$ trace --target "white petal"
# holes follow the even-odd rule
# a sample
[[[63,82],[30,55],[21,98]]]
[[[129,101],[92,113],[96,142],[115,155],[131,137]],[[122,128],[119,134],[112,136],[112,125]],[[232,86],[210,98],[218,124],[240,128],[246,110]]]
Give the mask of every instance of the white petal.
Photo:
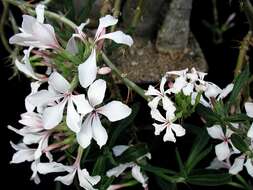
[[[155,135],[160,135],[160,134],[166,127],[166,125],[162,124],[158,124],[154,123],[153,125],[155,128]]]
[[[150,96],[159,96],[162,94],[160,92],[151,85],[149,85],[148,89],[145,93],[145,95]]]
[[[215,158],[214,158],[210,164],[206,169],[216,169],[214,170],[223,169],[221,168],[229,169],[230,167],[229,163],[223,162],[225,161],[220,161],[219,159]]]
[[[169,141],[176,142],[176,139],[174,135],[170,126],[167,126],[166,128],[166,132],[163,138],[164,143],[165,141]]]
[[[100,79],[96,80],[94,83],[93,82],[90,86],[88,90],[88,96],[89,102],[91,105],[91,106],[95,107],[97,105],[101,104],[103,101],[105,95],[106,87],[106,82],[104,80]]]
[[[183,91],[184,95],[188,96],[193,92],[194,86],[192,83],[188,83],[183,89]]]
[[[247,133],[247,136],[252,139],[253,139],[253,123],[252,123]]]
[[[85,95],[83,94],[79,94],[81,95],[72,95],[71,98],[75,104],[78,112],[79,113],[83,115],[85,115],[89,113],[94,109],[89,103],[85,97]]]
[[[36,10],[37,21],[41,23],[45,22],[44,21],[44,13],[45,5],[39,4],[36,6],[35,12]]]
[[[10,163],[16,163],[14,164],[21,163],[27,161],[29,162],[34,160],[34,155],[35,149],[31,149],[26,146],[24,145],[26,144],[20,144],[16,145],[11,142],[10,142],[12,147],[17,150],[17,148],[19,149],[15,154],[14,152],[12,159]]]
[[[114,146],[112,149],[114,156],[117,156],[115,157],[119,156],[130,147],[126,145],[116,145],[118,146]]]
[[[28,102],[29,100],[29,103],[37,107],[47,105],[50,103],[51,103],[63,97],[62,95],[56,95],[53,93],[47,90],[41,90],[37,92],[28,96],[27,99]]]
[[[102,178],[99,176],[90,176],[87,170],[86,169],[82,169],[82,171],[79,167],[78,170],[78,177],[80,186],[84,188],[84,189],[91,190],[95,190],[92,186],[96,185],[100,180]]]
[[[66,171],[64,165],[60,163],[54,162],[51,162],[47,163],[40,163],[37,165],[37,169],[40,174],[45,174],[57,172],[61,172]]]
[[[156,120],[160,122],[165,123],[166,121],[166,120],[161,114],[158,109],[152,109],[150,113],[151,113],[151,117]]]
[[[212,127],[208,127],[207,130],[208,133],[212,138],[217,139],[223,140],[224,138],[224,134],[222,129],[220,125],[213,125]]]
[[[253,176],[253,165],[251,159],[249,159],[251,158],[247,159],[246,163],[244,165],[246,168],[248,173],[252,178]]]
[[[185,75],[188,71],[188,68],[185,68],[187,69],[176,71],[171,71],[165,73],[168,75],[176,75],[181,76]]]
[[[165,95],[162,99],[163,106],[164,110],[167,110],[165,111],[169,110],[169,111],[174,113],[176,110],[176,106],[175,108],[173,101],[172,103],[171,99],[166,96]]]
[[[110,15],[107,15],[99,19],[99,24],[98,28],[96,32],[95,39],[96,39],[100,36],[102,31],[107,27],[117,24],[118,20],[118,19],[115,18]]]
[[[71,98],[68,101],[67,109],[67,113],[66,120],[67,125],[73,132],[78,133],[80,130],[81,123],[80,116],[75,109]]]
[[[253,118],[253,103],[251,102],[246,102],[245,104],[245,108],[246,112],[249,117]]]
[[[161,96],[158,96],[154,98],[148,103],[148,106],[152,109],[157,109],[159,101],[161,100]]]
[[[29,99],[29,95],[30,96],[33,94],[37,93],[39,88],[41,84],[42,83],[38,81],[36,82],[32,82],[31,85],[31,92],[25,99],[25,106],[27,111],[29,112],[33,112],[35,108],[35,107],[34,105],[30,103]]]
[[[55,178],[55,181],[59,181],[66,185],[68,185],[72,184],[76,173],[76,170],[72,170],[74,171],[64,176],[57,176],[59,177]]]
[[[97,50],[93,49],[90,55],[86,60],[86,61],[78,66],[78,74],[80,83],[82,87],[87,88],[90,84],[91,86],[92,82],[96,79],[97,72],[96,55],[96,51]]]
[[[127,117],[131,114],[132,110],[127,105],[122,103],[123,102],[117,101],[112,101],[107,104],[97,109],[98,113],[100,113],[107,117],[109,120],[113,122],[116,121],[123,119]]]
[[[133,39],[131,38],[132,37],[126,34],[121,31],[115,31],[117,32],[113,32],[111,33],[105,34],[99,37],[96,41],[98,41],[102,39],[110,39],[119,44],[124,44],[130,46],[132,46],[133,42]]]
[[[67,93],[70,88],[70,85],[68,81],[61,75],[57,72],[53,72],[50,76],[48,80],[49,85],[50,85],[57,91],[63,93]]]
[[[100,148],[104,145],[106,144],[108,137],[107,133],[104,127],[102,126],[99,116],[96,114],[93,118],[92,122],[92,126],[93,138],[95,139],[97,143],[100,147]]]
[[[147,177],[143,174],[142,174],[140,170],[140,166],[136,165],[132,168],[132,174],[133,178],[134,178],[139,182],[144,185],[147,180]]]
[[[229,157],[230,153],[230,150],[227,142],[223,142],[215,146],[215,152],[218,159],[222,161],[223,160],[224,160]]]
[[[34,71],[30,68],[32,67],[26,66],[28,65],[23,64],[16,59],[15,62],[15,64],[18,69],[18,70],[22,72],[28,76],[33,78],[37,80],[39,80],[35,75]]]
[[[64,108],[67,101],[65,100],[54,106],[48,107],[44,110],[43,115],[43,120],[44,128],[47,129],[51,129],[55,127],[62,121]]]
[[[106,175],[109,177],[115,176],[116,177],[117,177],[121,174],[128,168],[133,166],[134,164],[132,162],[128,162],[130,163],[120,164],[118,166],[111,169],[107,171]]]
[[[39,160],[35,160],[31,165],[31,169],[33,172],[32,176],[31,176],[30,180],[34,180],[35,183],[38,184],[40,183],[40,179],[37,173],[37,166],[40,161]]]
[[[239,173],[239,172],[243,170],[244,158],[245,157],[239,157],[237,158],[236,158],[233,164],[229,170],[229,173],[235,175]]]
[[[92,136],[91,120],[91,116],[89,115],[86,119],[81,127],[81,129],[77,135],[77,140],[80,146],[82,146],[82,148],[85,148],[89,146],[91,142]]]
[[[170,90],[171,92],[176,94],[180,92],[185,85],[187,85],[187,83],[185,77],[181,76],[177,78],[176,78],[172,88]]]
[[[233,89],[234,85],[232,82],[231,84],[227,85],[222,91],[218,97],[218,100],[225,98]]]
[[[26,32],[24,33],[32,33],[33,31],[33,26],[37,21],[35,18],[29,15],[24,15],[21,17],[23,17],[22,26],[21,24],[22,29]]]
[[[207,88],[205,92],[205,96],[208,98],[212,97],[216,98],[222,91],[218,86],[210,82],[207,83]]]
[[[75,38],[75,35],[71,35],[73,36],[68,40],[66,47],[66,51],[67,51],[73,54],[73,55],[77,54],[79,50],[78,49]]]
[[[179,137],[184,136],[186,132],[185,131],[185,130],[181,125],[172,123],[171,125],[170,123],[170,126],[178,138]]]

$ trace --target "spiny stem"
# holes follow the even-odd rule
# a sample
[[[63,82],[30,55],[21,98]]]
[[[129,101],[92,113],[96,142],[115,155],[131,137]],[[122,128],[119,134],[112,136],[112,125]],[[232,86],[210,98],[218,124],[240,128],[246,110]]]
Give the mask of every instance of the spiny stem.
[[[3,1],[2,3],[3,5],[3,11],[1,16],[0,27],[0,34],[1,40],[3,45],[7,52],[11,54],[12,52],[12,50],[9,45],[6,39],[5,34],[4,27],[8,12],[8,3]]]
[[[239,75],[240,74],[242,69],[244,65],[248,50],[249,50],[250,43],[252,35],[252,33],[250,30],[244,38],[240,47],[240,49],[237,61],[236,67],[234,73],[234,75],[235,77]]]
[[[106,64],[107,65],[111,68],[114,73],[126,84],[126,86],[132,89],[143,98],[148,101],[149,101],[152,99],[148,96],[146,96],[144,90],[133,82],[127,78],[125,74],[123,74],[120,70],[119,71],[116,67],[102,51],[101,50],[102,58]]]
[[[49,11],[45,11],[45,16],[47,16],[47,17],[63,23],[70,27],[70,28],[75,29],[77,28],[77,25],[70,20],[65,17],[53,12]],[[13,5],[18,7],[23,11],[25,11],[29,13],[30,14],[35,15],[34,6],[28,3],[22,1],[10,0],[4,0],[2,1],[7,2]]]

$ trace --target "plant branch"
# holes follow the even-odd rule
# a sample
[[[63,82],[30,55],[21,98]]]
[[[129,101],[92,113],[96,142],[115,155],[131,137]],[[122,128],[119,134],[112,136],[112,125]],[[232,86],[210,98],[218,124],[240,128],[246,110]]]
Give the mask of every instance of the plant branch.
[[[0,35],[2,43],[7,52],[11,54],[12,52],[12,50],[8,43],[8,41],[6,39],[4,28],[5,22],[7,17],[8,11],[8,3],[3,1],[2,3],[3,5],[3,11],[1,16],[0,27]]]
[[[120,14],[121,0],[115,0],[114,3],[113,13],[113,17],[118,18],[118,17]],[[116,25],[113,25],[111,28],[111,32],[115,31]]]
[[[251,39],[252,35],[252,33],[250,30],[244,38],[240,47],[240,49],[237,61],[236,67],[234,73],[234,75],[235,77],[239,75],[240,74],[246,59],[247,53],[249,49]]]
[[[126,86],[132,89],[143,98],[148,101],[152,100],[151,99],[151,97],[145,95],[145,93],[143,89],[130,80],[126,77],[126,74],[123,74],[120,70],[119,71],[116,67],[102,51],[101,50],[102,58],[106,64],[107,65],[111,68],[114,73],[126,84]]]
[[[73,22],[67,18],[63,16],[53,12],[45,10],[45,16],[47,16],[49,18],[53,19],[57,21],[59,21],[65,24],[71,28],[73,29],[77,28],[77,25]],[[10,0],[3,0],[3,2],[7,2],[13,5],[18,7],[23,11],[28,12],[30,14],[35,15],[35,13],[34,6],[28,3],[22,1]]]

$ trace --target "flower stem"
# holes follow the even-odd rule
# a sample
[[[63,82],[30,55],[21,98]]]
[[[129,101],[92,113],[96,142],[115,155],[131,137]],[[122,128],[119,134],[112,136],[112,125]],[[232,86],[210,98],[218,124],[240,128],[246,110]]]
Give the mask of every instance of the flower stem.
[[[106,64],[107,65],[111,68],[114,73],[126,84],[126,86],[132,89],[143,98],[148,101],[149,101],[152,99],[148,96],[146,96],[144,91],[141,87],[137,85],[126,77],[126,74],[124,74],[119,70],[117,68],[109,59],[101,50],[102,58]]]
[[[5,36],[4,25],[7,18],[8,10],[9,6],[7,5],[9,4],[3,1],[2,3],[3,5],[3,11],[1,16],[0,27],[0,35],[2,43],[7,52],[11,54],[12,52],[12,50],[8,44],[8,41],[7,41]]]
[[[120,16],[120,12],[121,2],[123,1],[119,0],[114,0],[113,16],[113,17],[118,18],[119,14]],[[111,32],[114,32],[116,27],[116,25],[113,25],[111,28]]]
[[[57,21],[59,21],[65,24],[71,28],[73,29],[77,28],[77,25],[70,20],[65,17],[50,11],[45,11],[45,16],[47,16],[49,18],[53,19]],[[18,7],[23,11],[25,11],[31,14],[35,15],[34,6],[28,3],[22,1],[10,0],[3,0],[3,2],[7,2],[13,5]]]
[[[247,53],[249,49],[251,39],[252,35],[252,33],[250,30],[244,38],[240,47],[240,49],[237,61],[236,67],[234,73],[234,75],[235,77],[239,75],[240,74],[246,59]]]

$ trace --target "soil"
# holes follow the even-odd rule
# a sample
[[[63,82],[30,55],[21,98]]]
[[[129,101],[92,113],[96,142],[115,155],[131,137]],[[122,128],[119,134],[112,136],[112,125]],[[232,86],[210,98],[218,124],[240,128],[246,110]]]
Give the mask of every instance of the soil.
[[[138,83],[145,83],[156,82],[160,80],[161,76],[165,74],[166,71],[173,70],[177,70],[194,67],[198,70],[206,72],[208,68],[206,61],[197,41],[191,32],[189,37],[189,41],[186,49],[177,52],[173,51],[167,54],[159,53],[156,49],[155,45],[152,41],[137,37],[134,38],[134,44],[129,51],[122,53],[122,51],[113,54],[111,58],[119,69],[131,80]]]

